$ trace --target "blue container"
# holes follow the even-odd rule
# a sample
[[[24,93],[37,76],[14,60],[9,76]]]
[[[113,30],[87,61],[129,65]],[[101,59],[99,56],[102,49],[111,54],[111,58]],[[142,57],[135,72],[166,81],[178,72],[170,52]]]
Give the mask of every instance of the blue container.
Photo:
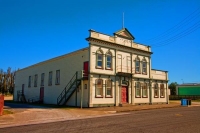
[[[188,102],[187,99],[181,99],[181,105],[183,106],[187,106]]]

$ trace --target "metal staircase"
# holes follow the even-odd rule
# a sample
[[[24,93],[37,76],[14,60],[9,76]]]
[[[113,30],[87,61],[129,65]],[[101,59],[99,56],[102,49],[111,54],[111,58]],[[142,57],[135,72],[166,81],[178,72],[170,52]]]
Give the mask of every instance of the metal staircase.
[[[26,99],[24,94],[22,90],[18,90],[17,93],[17,99],[19,102],[26,103]]]
[[[83,80],[83,70],[81,73],[82,76],[81,77],[79,72],[77,72],[75,73],[67,85],[58,97],[57,100],[57,105],[62,105],[66,104],[66,103],[70,98],[75,91],[79,86],[81,83],[82,78]]]

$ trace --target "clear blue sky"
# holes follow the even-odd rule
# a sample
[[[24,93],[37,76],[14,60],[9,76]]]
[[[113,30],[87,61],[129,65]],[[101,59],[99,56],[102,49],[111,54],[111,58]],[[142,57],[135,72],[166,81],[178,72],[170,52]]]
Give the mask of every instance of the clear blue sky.
[[[10,66],[12,69],[23,68],[39,62],[83,48],[88,46],[88,42],[84,39],[88,37],[88,30],[93,29],[97,31],[111,35],[122,28],[122,11],[125,15],[125,26],[132,34],[135,38],[136,42],[152,46],[153,55],[152,56],[152,68],[164,70],[168,70],[170,82],[176,82],[180,83],[185,82],[200,82],[200,0],[75,0],[71,1],[67,0],[0,0],[0,68],[5,71]]]

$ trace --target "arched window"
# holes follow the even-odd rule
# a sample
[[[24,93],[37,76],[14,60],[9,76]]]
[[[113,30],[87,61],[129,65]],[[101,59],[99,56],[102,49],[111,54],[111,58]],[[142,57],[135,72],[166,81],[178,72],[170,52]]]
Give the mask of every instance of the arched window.
[[[145,58],[142,60],[142,74],[147,74],[147,62]]]
[[[135,95],[136,99],[137,97],[141,97],[141,86],[140,82],[136,82],[135,85]]]
[[[135,73],[140,73],[140,61],[139,57],[136,57],[135,62]]]
[[[164,88],[164,84],[160,84],[160,97],[163,98],[165,97]]]
[[[103,68],[103,52],[100,48],[96,53],[96,68]]]
[[[96,79],[95,82],[95,94],[96,92],[95,96],[98,97],[103,97],[103,80],[101,79]]]
[[[106,91],[106,97],[112,97],[112,80],[108,79],[110,80],[106,80],[106,88],[105,93]]]
[[[106,69],[112,69],[112,54],[109,50],[106,54]]]
[[[159,96],[158,83],[155,83],[154,86],[154,97],[156,98],[160,97]]]

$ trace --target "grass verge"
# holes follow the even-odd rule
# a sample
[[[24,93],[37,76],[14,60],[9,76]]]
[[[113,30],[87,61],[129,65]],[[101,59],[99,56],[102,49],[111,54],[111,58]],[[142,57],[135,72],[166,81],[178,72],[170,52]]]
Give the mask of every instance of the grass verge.
[[[13,112],[9,110],[3,110],[3,115],[13,114]]]

